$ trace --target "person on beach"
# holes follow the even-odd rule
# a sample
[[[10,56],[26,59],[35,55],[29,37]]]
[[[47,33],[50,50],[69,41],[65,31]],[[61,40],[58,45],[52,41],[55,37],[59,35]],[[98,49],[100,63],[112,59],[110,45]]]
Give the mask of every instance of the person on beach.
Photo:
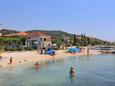
[[[0,56],[0,60],[2,60],[2,56]]]
[[[42,48],[40,54],[43,54],[43,51]]]
[[[87,49],[87,55],[89,55],[89,49]]]
[[[9,61],[10,63],[8,64],[12,64],[12,56]]]

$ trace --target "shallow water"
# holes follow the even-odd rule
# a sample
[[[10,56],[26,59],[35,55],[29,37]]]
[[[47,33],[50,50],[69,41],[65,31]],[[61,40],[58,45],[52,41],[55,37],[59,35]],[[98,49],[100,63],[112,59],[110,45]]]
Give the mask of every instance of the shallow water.
[[[50,59],[49,61],[39,63],[41,64],[41,65],[40,69],[36,70],[35,69],[33,63],[20,66],[14,67],[15,68],[10,68],[0,69],[0,86],[115,86],[115,55],[96,55],[98,56],[93,56],[85,57],[87,56],[81,57],[73,57],[60,59],[56,61],[54,61]],[[75,73],[74,77],[70,77],[69,75],[69,71],[71,66],[75,67],[74,68]]]

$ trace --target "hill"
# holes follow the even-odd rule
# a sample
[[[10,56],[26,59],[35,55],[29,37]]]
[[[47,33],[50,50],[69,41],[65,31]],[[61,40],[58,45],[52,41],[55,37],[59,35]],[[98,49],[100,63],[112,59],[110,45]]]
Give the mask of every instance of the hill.
[[[10,34],[14,33],[18,33],[19,31],[6,29],[1,29],[0,32],[2,35]]]
[[[52,31],[48,31],[48,30],[28,30],[28,31],[24,31],[28,33],[32,33],[32,32],[42,32],[52,36],[53,38],[57,38],[57,37],[63,37],[63,36],[66,36],[66,37],[71,37],[71,38],[73,37],[76,36],[76,38],[78,38],[78,39],[80,38],[80,40],[76,41],[79,42],[79,44],[81,44],[81,42],[84,44],[84,43],[88,43],[88,44],[96,45],[96,44],[111,44],[111,42],[108,42],[108,41],[102,40],[103,39],[93,38],[93,37],[88,37],[88,36],[86,36],[85,37],[81,35],[75,35],[70,33],[64,32],[64,31],[60,31],[60,30],[52,30]],[[17,33],[21,31],[16,31],[16,30],[8,30],[8,29],[2,29],[2,30],[0,30],[0,33],[2,33],[3,35],[6,35],[7,34]],[[83,42],[85,42],[83,43]]]
[[[70,37],[74,35],[63,31],[57,30],[47,31],[49,30],[30,30],[25,32],[28,32],[26,33],[38,32],[42,32],[52,36],[53,37],[61,37],[65,36]]]

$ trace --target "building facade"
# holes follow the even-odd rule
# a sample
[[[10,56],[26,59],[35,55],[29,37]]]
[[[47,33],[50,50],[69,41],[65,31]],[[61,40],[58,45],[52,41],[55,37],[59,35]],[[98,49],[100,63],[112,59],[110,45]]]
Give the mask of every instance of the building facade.
[[[2,36],[2,33],[0,33],[0,36]]]
[[[26,46],[28,47],[32,47],[36,49],[37,48],[44,48],[48,47],[52,45],[51,38],[51,36],[44,34],[46,33],[36,32],[32,32],[34,33],[30,33],[27,37]]]

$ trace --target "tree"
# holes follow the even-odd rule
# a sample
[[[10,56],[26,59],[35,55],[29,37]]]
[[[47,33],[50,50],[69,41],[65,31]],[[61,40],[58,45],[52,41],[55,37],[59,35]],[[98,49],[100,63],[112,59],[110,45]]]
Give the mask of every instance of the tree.
[[[62,45],[64,44],[64,40],[61,38],[57,38],[52,41],[53,44],[57,44],[58,48]]]
[[[76,46],[76,41],[77,43],[76,36],[74,33],[73,40],[73,46]]]

